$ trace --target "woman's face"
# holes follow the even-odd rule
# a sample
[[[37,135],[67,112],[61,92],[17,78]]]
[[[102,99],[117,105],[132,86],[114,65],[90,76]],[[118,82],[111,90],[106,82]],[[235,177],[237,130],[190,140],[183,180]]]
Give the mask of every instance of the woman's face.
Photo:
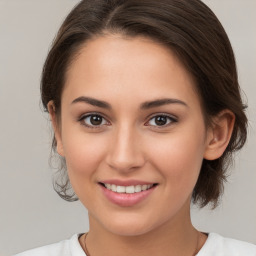
[[[88,210],[91,224],[120,235],[136,235],[145,233],[164,225],[172,225],[178,221],[183,222],[189,215],[189,211],[191,195],[197,180],[204,155],[206,150],[208,137],[198,96],[196,92],[194,82],[190,75],[172,52],[163,46],[144,38],[125,39],[120,36],[111,35],[88,41],[71,65],[67,73],[67,78],[62,97],[60,132],[57,132],[58,152],[65,157],[69,176],[72,186],[80,200]]]

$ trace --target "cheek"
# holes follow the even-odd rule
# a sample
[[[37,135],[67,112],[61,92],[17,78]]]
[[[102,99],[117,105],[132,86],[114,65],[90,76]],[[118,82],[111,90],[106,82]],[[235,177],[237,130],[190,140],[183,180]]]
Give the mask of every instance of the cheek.
[[[66,162],[67,170],[70,182],[74,191],[78,197],[81,202],[87,207],[93,204],[97,205],[97,200],[95,199],[91,200],[90,195],[95,187],[97,180],[97,170],[99,169],[99,165],[101,164],[104,153],[103,143],[98,143],[98,141],[93,138],[89,136],[69,136],[68,140],[64,141],[64,147]]]
[[[67,167],[68,172],[73,188],[77,184],[82,183],[93,180],[94,174],[102,160],[106,151],[104,140],[104,138],[96,134],[86,134],[82,132],[74,131],[67,129],[63,131],[63,146]]]
[[[181,191],[190,190],[192,191],[197,180],[200,171],[203,158],[204,148],[204,142],[201,136],[196,137],[194,133],[189,133],[181,132],[169,137],[166,139],[156,142],[151,142],[151,145],[155,145],[154,146],[151,151],[151,158],[152,162],[162,175],[164,182],[173,184],[169,188],[173,190],[174,193],[180,193]]]

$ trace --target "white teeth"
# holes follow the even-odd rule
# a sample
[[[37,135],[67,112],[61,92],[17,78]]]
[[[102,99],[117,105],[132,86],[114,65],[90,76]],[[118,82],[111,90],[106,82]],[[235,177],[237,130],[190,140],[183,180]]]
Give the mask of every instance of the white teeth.
[[[111,184],[105,184],[108,189],[111,190]]]
[[[144,190],[142,191],[147,190],[147,185],[142,185],[142,190]]]
[[[134,193],[135,191],[135,187],[133,186],[128,186],[125,188],[125,192],[128,193]]]
[[[124,186],[117,186],[116,188],[116,192],[121,193],[125,193],[126,189]]]
[[[116,185],[112,184],[113,185],[108,184],[112,187],[109,189],[115,192],[117,191]]]
[[[153,188],[153,184],[145,185],[126,186],[121,186],[113,184],[104,184],[105,187],[109,190],[114,191],[112,192],[123,193],[130,193],[128,194],[137,193],[150,189],[152,186]]]
[[[136,185],[135,188],[135,192],[141,192],[142,188],[141,189],[141,185]]]

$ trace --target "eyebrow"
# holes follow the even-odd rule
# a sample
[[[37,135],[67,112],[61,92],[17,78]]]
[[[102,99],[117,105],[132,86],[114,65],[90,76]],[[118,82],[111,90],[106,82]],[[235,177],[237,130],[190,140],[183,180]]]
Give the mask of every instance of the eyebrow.
[[[109,109],[109,110],[112,109],[111,105],[108,103],[104,101],[89,97],[82,96],[80,97],[79,97],[72,101],[72,104],[80,102],[88,103],[88,104],[102,108]]]
[[[144,110],[156,107],[158,107],[169,104],[180,104],[185,106],[188,107],[188,105],[184,102],[180,100],[176,99],[168,98],[162,98],[164,99],[159,99],[145,102],[140,105],[140,109]],[[81,96],[72,101],[72,104],[76,103],[81,102],[87,103],[91,105],[106,109],[111,110],[112,108],[110,104],[104,101],[89,97]]]
[[[184,102],[180,100],[176,99],[168,98],[165,98],[161,99],[156,99],[158,100],[149,101],[145,102],[140,105],[140,109],[148,109],[161,106],[169,104],[180,104],[185,106],[188,107],[188,105]]]

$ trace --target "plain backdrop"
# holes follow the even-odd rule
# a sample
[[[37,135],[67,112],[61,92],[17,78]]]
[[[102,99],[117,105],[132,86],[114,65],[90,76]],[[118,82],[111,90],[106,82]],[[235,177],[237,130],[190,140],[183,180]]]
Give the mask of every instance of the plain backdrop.
[[[72,234],[88,230],[87,212],[80,202],[69,203],[59,198],[52,188],[52,171],[48,164],[51,141],[50,127],[48,117],[42,110],[39,103],[40,92],[39,88],[41,69],[51,43],[61,23],[67,14],[78,0],[0,0],[0,255],[11,255],[18,252],[69,238]],[[203,0],[209,5],[219,18],[228,33],[236,55],[241,87],[247,96],[248,107],[248,115],[250,124],[248,142],[243,150],[236,157],[221,205],[214,211],[207,209],[199,210],[193,206],[192,214],[193,222],[200,230],[208,232],[217,232],[225,236],[256,243],[256,97],[256,32],[255,28],[256,20],[256,0]]]

